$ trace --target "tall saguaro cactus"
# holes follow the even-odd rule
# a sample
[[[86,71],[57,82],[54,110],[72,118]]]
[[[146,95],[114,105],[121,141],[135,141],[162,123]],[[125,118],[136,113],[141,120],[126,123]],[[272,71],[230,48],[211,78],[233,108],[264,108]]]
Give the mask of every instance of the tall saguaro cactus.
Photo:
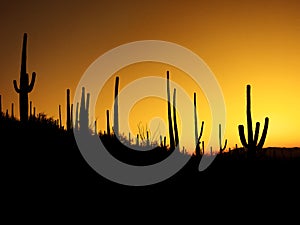
[[[106,119],[107,123],[106,121],[107,129],[107,135],[110,136],[110,123],[109,114],[109,110],[106,110]]]
[[[242,144],[247,151],[248,152],[248,156],[251,158],[255,157],[257,151],[261,150],[264,144],[266,138],[268,127],[269,122],[269,118],[267,117],[266,116],[262,135],[260,141],[258,142],[259,131],[260,127],[260,123],[258,121],[256,124],[255,132],[253,137],[252,119],[251,110],[251,86],[247,84],[246,96],[247,94],[247,101],[246,110],[247,120],[248,140],[248,144],[245,137],[244,129],[244,125],[239,125],[238,128],[240,139]]]
[[[72,124],[71,121],[71,112],[70,97],[70,89],[67,89],[67,122],[66,120],[67,131],[70,131],[71,129]]]
[[[80,107],[79,124],[80,122],[80,131],[87,132],[88,132],[89,126],[89,109],[90,95],[91,94],[87,93],[87,97],[85,97],[85,89],[86,88],[82,87],[82,93]]]
[[[194,117],[195,133],[195,153],[198,158],[201,154],[200,143],[202,141],[200,141],[203,134],[204,122],[203,120],[201,126],[200,135],[198,132],[198,124],[197,107],[196,93],[194,91]]]
[[[179,150],[179,142],[178,128],[177,123],[176,108],[176,90],[174,87],[173,98],[173,112],[174,128],[175,142],[175,146],[177,146]]]
[[[15,91],[19,94],[19,102],[20,120],[25,123],[28,119],[28,93],[30,93],[33,89],[35,81],[36,75],[35,71],[32,74],[32,78],[30,83],[29,80],[29,76],[27,72],[26,72],[27,52],[27,35],[28,34],[24,33],[23,39],[22,54],[21,63],[20,80],[20,84],[18,88],[17,83],[16,79],[15,81],[14,79],[13,83]]]
[[[119,117],[118,113],[119,115],[118,101],[118,97],[119,81],[119,77],[117,76],[115,80],[115,85],[114,106],[114,125],[113,123],[114,134],[118,136],[119,134]]]
[[[2,96],[0,94],[0,118],[2,115]]]
[[[167,71],[167,72],[167,92],[168,108],[168,116],[169,132],[170,144],[170,148],[171,150],[175,149],[175,143],[173,130],[171,110],[171,106],[170,91],[169,73],[169,71]]]

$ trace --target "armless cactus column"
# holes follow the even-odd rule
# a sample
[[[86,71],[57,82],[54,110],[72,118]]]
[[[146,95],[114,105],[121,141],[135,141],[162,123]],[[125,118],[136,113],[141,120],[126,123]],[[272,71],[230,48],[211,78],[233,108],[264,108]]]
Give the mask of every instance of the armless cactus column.
[[[260,124],[261,123],[257,122],[256,125],[254,136],[253,135],[252,123],[251,106],[251,86],[247,84],[247,102],[246,109],[247,119],[248,139],[248,144],[245,137],[244,129],[244,125],[239,125],[238,128],[240,139],[242,144],[247,151],[249,159],[250,158],[254,158],[256,154],[257,151],[261,150],[264,144],[266,138],[268,127],[269,122],[269,118],[267,117],[265,118],[265,122],[261,138],[258,144],[257,145],[258,140]]]
[[[23,40],[22,53],[21,64],[20,79],[20,83],[19,88],[18,88],[16,79],[13,82],[14,87],[15,91],[19,94],[19,103],[20,119],[23,123],[24,122],[28,121],[28,93],[30,93],[33,89],[35,81],[36,75],[35,71],[32,74],[32,79],[30,83],[29,80],[29,76],[27,72],[26,73],[27,50],[27,35],[28,34],[24,33]]]
[[[118,136],[119,134],[119,117],[118,112],[119,114],[118,101],[118,96],[119,82],[119,78],[117,75],[115,82],[115,91],[114,95],[115,93],[114,104],[114,121],[113,128],[114,134]]]
[[[82,87],[82,91],[80,107],[79,121],[80,125],[80,131],[83,132],[87,133],[89,130],[89,109],[90,95],[88,92],[85,98],[85,89],[86,88]]]
[[[177,123],[176,108],[176,88],[174,88],[173,99],[173,111],[174,127],[175,142],[175,146],[178,147],[178,151],[180,149],[179,146],[179,139],[178,128]]]
[[[167,102],[168,106],[168,116],[169,132],[170,144],[170,148],[171,150],[175,149],[175,143],[173,130],[172,119],[171,105],[170,88],[169,75],[169,71],[167,71],[167,96],[168,104]]]
[[[67,89],[67,122],[66,120],[67,131],[70,131],[71,129],[71,123],[72,125],[71,120],[71,111],[70,96],[70,89]]]

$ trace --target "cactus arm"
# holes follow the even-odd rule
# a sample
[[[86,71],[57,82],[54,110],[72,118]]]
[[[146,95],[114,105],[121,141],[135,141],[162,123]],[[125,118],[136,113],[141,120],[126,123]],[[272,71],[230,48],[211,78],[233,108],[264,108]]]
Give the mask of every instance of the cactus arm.
[[[262,149],[263,146],[266,138],[268,128],[269,122],[269,118],[267,117],[266,116],[265,120],[263,132],[260,140],[257,147],[259,150]]]
[[[243,125],[239,125],[238,128],[240,140],[242,144],[245,148],[248,148],[248,144],[247,144],[244,131],[244,127]]]
[[[227,144],[227,140],[226,138],[224,146],[222,149],[222,141],[221,128],[221,124],[219,124],[219,140],[220,152],[223,152],[226,148]]]
[[[220,149],[223,151],[226,149],[227,143],[227,139],[225,139],[224,147]]]
[[[34,71],[32,74],[32,79],[29,86],[28,87],[27,92],[31,92],[33,89],[35,81],[36,75],[36,74]]]
[[[13,82],[14,88],[17,93],[20,93],[20,90],[17,85],[17,81],[15,80],[13,80]]]
[[[203,134],[204,125],[204,121],[202,121],[200,133],[197,141],[197,145],[201,144],[200,143],[201,138]]]
[[[256,125],[254,137],[254,143],[253,143],[255,147],[257,145],[259,133],[260,125],[259,121],[258,123],[257,121]]]

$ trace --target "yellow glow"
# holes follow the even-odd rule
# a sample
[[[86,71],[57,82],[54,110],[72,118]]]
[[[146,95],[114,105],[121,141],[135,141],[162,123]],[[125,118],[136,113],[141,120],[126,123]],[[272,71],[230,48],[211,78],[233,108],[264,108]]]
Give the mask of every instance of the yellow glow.
[[[36,3],[33,7],[23,2],[15,5],[2,4],[0,18],[3,34],[0,38],[1,49],[0,54],[1,59],[0,93],[2,97],[3,110],[10,109],[12,101],[16,105],[14,114],[18,115],[18,97],[13,89],[12,80],[19,79],[22,33],[28,31],[28,72],[37,71],[37,80],[33,91],[29,96],[38,112],[43,112],[58,119],[58,104],[62,105],[64,122],[65,116],[66,89],[70,87],[72,95],[80,78],[91,63],[105,52],[119,45],[136,40],[155,39],[174,42],[190,49],[200,56],[209,66],[217,78],[223,91],[227,112],[227,121],[225,136],[228,140],[228,147],[234,148],[235,144],[240,145],[237,129],[238,124],[246,124],[245,104],[246,84],[252,84],[252,104],[253,122],[258,121],[262,123],[267,115],[271,120],[265,146],[288,147],[300,146],[300,108],[299,99],[300,69],[299,65],[300,47],[300,3],[295,0],[273,0],[230,1],[213,0],[209,1],[154,1],[147,3],[140,1],[122,1],[86,4],[74,2],[71,7],[66,3],[61,3],[58,8],[57,3]],[[185,86],[191,98],[195,89],[200,96],[201,91],[178,70],[167,65],[145,64],[137,64],[121,70],[110,79],[99,97],[96,112],[99,129],[105,130],[105,110],[110,109],[113,96],[114,79],[116,75],[120,76],[120,89],[138,77],[152,75],[165,77],[165,71],[170,70],[172,80]],[[166,116],[166,107],[161,103],[162,112],[138,113],[147,102],[140,102],[132,111],[133,115],[129,124],[136,133],[136,122],[141,119],[145,124],[156,113],[160,116]],[[198,106],[199,120],[205,120],[204,140],[208,139],[210,116],[208,105],[203,95],[199,97]],[[192,136],[194,127],[191,127]]]

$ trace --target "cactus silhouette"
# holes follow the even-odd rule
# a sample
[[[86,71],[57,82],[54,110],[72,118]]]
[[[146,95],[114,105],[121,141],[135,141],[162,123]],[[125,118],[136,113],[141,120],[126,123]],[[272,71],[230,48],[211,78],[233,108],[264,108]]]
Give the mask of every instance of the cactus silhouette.
[[[114,123],[113,127],[114,131],[114,134],[118,136],[119,134],[119,117],[118,112],[119,114],[118,105],[118,97],[119,81],[119,77],[117,76],[115,80],[115,85],[114,106]]]
[[[62,118],[61,109],[61,105],[59,105],[59,128],[63,129],[62,128]]]
[[[12,103],[11,106],[11,118],[12,118],[16,117],[14,115],[14,103]]]
[[[70,97],[70,89],[67,89],[67,122],[66,120],[67,131],[70,131],[71,129],[71,123],[72,125],[71,120],[71,112]]]
[[[79,105],[78,101],[76,105],[75,120],[75,125],[74,128],[75,126],[75,131],[78,131],[79,129]]]
[[[89,109],[90,95],[91,94],[87,93],[87,97],[85,99],[85,89],[86,88],[82,87],[82,93],[80,107],[79,121],[80,125],[80,131],[84,132],[88,132],[89,128]]]
[[[168,117],[169,131],[170,145],[170,149],[175,149],[175,143],[173,130],[171,110],[171,106],[170,91],[169,73],[169,71],[168,70],[167,73],[167,96],[168,104],[167,102],[168,106]]]
[[[202,135],[203,135],[204,121],[202,121],[200,134],[198,134],[198,125],[197,108],[196,94],[194,91],[194,117],[195,133],[195,150],[196,148],[195,152],[196,156],[200,156],[201,155],[200,142]]]
[[[173,98],[173,112],[174,128],[175,142],[175,146],[177,146],[179,150],[179,140],[178,130],[177,123],[176,108],[176,90],[174,87]]]
[[[240,139],[242,144],[247,151],[248,155],[249,158],[253,158],[256,156],[256,152],[262,149],[263,146],[266,139],[267,131],[268,129],[269,119],[270,118],[266,117],[262,134],[260,141],[258,142],[259,131],[260,127],[260,123],[258,121],[256,124],[255,132],[253,137],[252,121],[251,108],[251,86],[247,84],[246,96],[247,94],[247,101],[246,110],[247,120],[248,140],[248,144],[245,137],[244,129],[244,125],[239,125],[238,128]]]
[[[19,102],[20,120],[25,123],[28,119],[28,93],[30,93],[33,89],[35,81],[36,75],[35,71],[32,74],[32,79],[30,83],[29,80],[29,76],[27,72],[26,71],[27,51],[27,35],[25,32],[23,38],[22,54],[21,63],[20,80],[20,84],[19,88],[18,88],[16,79],[13,82],[14,87],[15,91],[19,94]]]
[[[106,110],[106,114],[107,124],[107,135],[110,135],[110,123],[109,114],[109,110]]]
[[[0,94],[0,118],[3,114],[2,113],[2,96]]]
[[[205,121],[202,121],[200,133],[197,140],[195,153],[197,157],[201,156],[200,142],[202,141],[200,141],[203,134],[204,122]]]
[[[226,148],[227,144],[227,139],[225,139],[225,143],[223,148],[222,145],[222,137],[221,132],[222,134],[221,129],[221,124],[219,124],[219,141],[220,153],[221,155]]]

